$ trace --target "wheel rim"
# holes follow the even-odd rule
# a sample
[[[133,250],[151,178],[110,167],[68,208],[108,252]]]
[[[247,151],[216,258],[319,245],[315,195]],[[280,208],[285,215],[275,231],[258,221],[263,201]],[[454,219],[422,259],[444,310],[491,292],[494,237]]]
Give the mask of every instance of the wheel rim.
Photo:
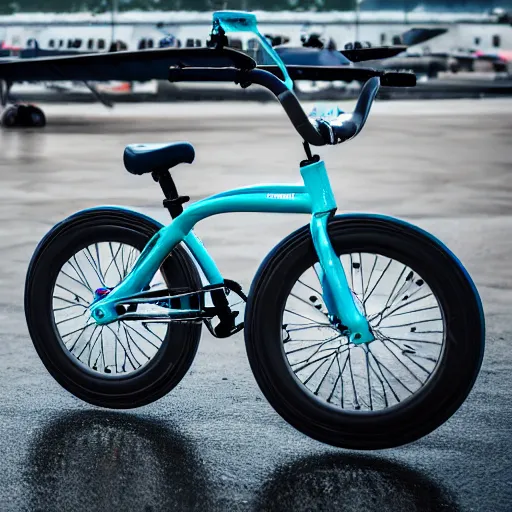
[[[151,323],[139,321],[117,322],[103,326],[97,325],[90,315],[88,307],[94,299],[96,290],[114,287],[128,274],[133,267],[140,253],[138,249],[128,244],[117,242],[97,242],[86,247],[76,253],[62,265],[54,285],[52,303],[54,325],[64,352],[73,362],[94,375],[109,378],[124,378],[140,371],[152,361],[165,343],[168,326],[161,323]],[[150,284],[151,289],[164,283],[163,275],[158,271]]]
[[[318,400],[343,411],[362,414],[392,408],[415,396],[429,382],[436,371],[444,349],[446,328],[439,302],[425,280],[408,266],[385,256],[365,253],[354,253],[340,256],[352,292],[365,311],[372,327],[376,340],[368,344],[354,345],[329,322],[315,267],[306,270],[295,283],[288,297],[283,313],[283,327],[282,334],[283,350],[289,367],[299,384]]]

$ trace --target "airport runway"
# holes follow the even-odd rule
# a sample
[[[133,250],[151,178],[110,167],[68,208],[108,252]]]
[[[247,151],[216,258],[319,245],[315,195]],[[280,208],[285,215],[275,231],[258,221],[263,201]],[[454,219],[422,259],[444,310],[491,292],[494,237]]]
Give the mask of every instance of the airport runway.
[[[159,188],[148,176],[130,176],[122,167],[122,149],[127,143],[189,140],[196,146],[196,163],[177,168],[174,174],[181,193],[196,199],[225,189],[260,182],[298,182],[298,165],[303,156],[300,140],[277,105],[240,103],[155,105],[119,105],[111,112],[94,105],[44,105],[49,122],[45,130],[0,131],[0,511],[128,510],[133,511],[187,510],[400,511],[511,511],[512,505],[512,330],[510,325],[512,298],[512,100],[476,100],[378,103],[363,133],[353,142],[319,151],[328,165],[340,211],[370,211],[387,213],[411,220],[440,237],[461,259],[475,279],[484,302],[488,331],[486,352],[482,372],[468,400],[450,421],[426,438],[402,448],[364,454],[329,448],[298,433],[276,414],[261,395],[248,366],[242,335],[219,341],[205,333],[194,366],[176,390],[156,403],[128,413],[103,411],[78,401],[55,383],[40,362],[28,336],[23,310],[23,291],[26,268],[37,242],[53,224],[79,209],[101,204],[132,206],[165,220]],[[211,218],[196,229],[225,275],[248,287],[261,259],[285,235],[307,221],[306,217],[245,214]]]

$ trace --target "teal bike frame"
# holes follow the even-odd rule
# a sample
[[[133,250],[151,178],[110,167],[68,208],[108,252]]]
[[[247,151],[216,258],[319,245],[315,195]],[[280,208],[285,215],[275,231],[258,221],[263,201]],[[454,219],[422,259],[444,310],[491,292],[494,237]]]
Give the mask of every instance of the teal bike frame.
[[[350,290],[343,267],[330,242],[327,227],[328,219],[336,212],[337,207],[323,160],[300,167],[304,185],[291,185],[281,184],[259,185],[231,190],[206,198],[191,205],[168,225],[155,234],[142,252],[130,273],[106,296],[93,303],[90,307],[92,318],[101,325],[117,321],[119,317],[115,308],[146,288],[165,259],[179,243],[183,242],[194,256],[210,285],[223,285],[224,280],[215,263],[192,230],[195,224],[205,218],[221,213],[244,212],[305,213],[311,214],[310,230],[320,265],[319,277],[324,299],[331,321],[336,320],[347,329],[347,334],[353,343],[367,343],[374,339],[363,311]],[[168,318],[177,320],[186,314],[201,313],[193,310],[168,309]]]

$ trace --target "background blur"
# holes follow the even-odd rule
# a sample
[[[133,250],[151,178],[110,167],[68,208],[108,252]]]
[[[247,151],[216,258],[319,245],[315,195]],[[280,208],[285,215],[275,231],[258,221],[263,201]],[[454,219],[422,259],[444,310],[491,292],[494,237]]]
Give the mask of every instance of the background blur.
[[[366,10],[379,10],[383,9],[398,10],[433,9],[445,11],[463,10],[468,11],[480,11],[497,7],[506,8],[512,7],[512,2],[508,0],[453,0],[448,3],[440,0],[365,0],[362,8]],[[37,0],[20,0],[14,1],[4,0],[0,5],[0,13],[8,14],[18,12],[69,12],[86,11],[101,12],[109,9],[112,3],[107,0],[47,0],[43,3]],[[353,9],[357,0],[283,0],[279,1],[263,0],[229,0],[224,3],[230,9],[278,11],[283,10],[333,10],[340,11]],[[116,0],[120,10],[183,10],[196,11],[210,10],[223,3],[221,0]]]

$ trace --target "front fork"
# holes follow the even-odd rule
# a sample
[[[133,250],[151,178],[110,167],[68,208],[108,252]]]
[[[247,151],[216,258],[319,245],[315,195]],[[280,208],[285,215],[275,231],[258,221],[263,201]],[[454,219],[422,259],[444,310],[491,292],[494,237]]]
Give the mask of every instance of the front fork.
[[[301,167],[301,174],[311,199],[312,207],[312,218],[310,224],[310,229],[314,246],[320,263],[317,273],[323,292],[323,298],[329,314],[330,321],[346,333],[352,343],[359,344],[371,342],[374,338],[362,307],[357,302],[350,288],[342,265],[332,246],[328,233],[328,221],[337,207],[323,161],[314,161],[310,160],[303,163]]]
[[[358,305],[349,286],[340,258],[336,254],[332,246],[327,229],[327,225],[331,212],[313,214],[310,226],[313,243],[320,263],[317,273],[323,292],[323,299],[329,313],[330,320],[347,333],[350,341],[355,344],[369,343],[375,339],[372,333],[363,309]]]

